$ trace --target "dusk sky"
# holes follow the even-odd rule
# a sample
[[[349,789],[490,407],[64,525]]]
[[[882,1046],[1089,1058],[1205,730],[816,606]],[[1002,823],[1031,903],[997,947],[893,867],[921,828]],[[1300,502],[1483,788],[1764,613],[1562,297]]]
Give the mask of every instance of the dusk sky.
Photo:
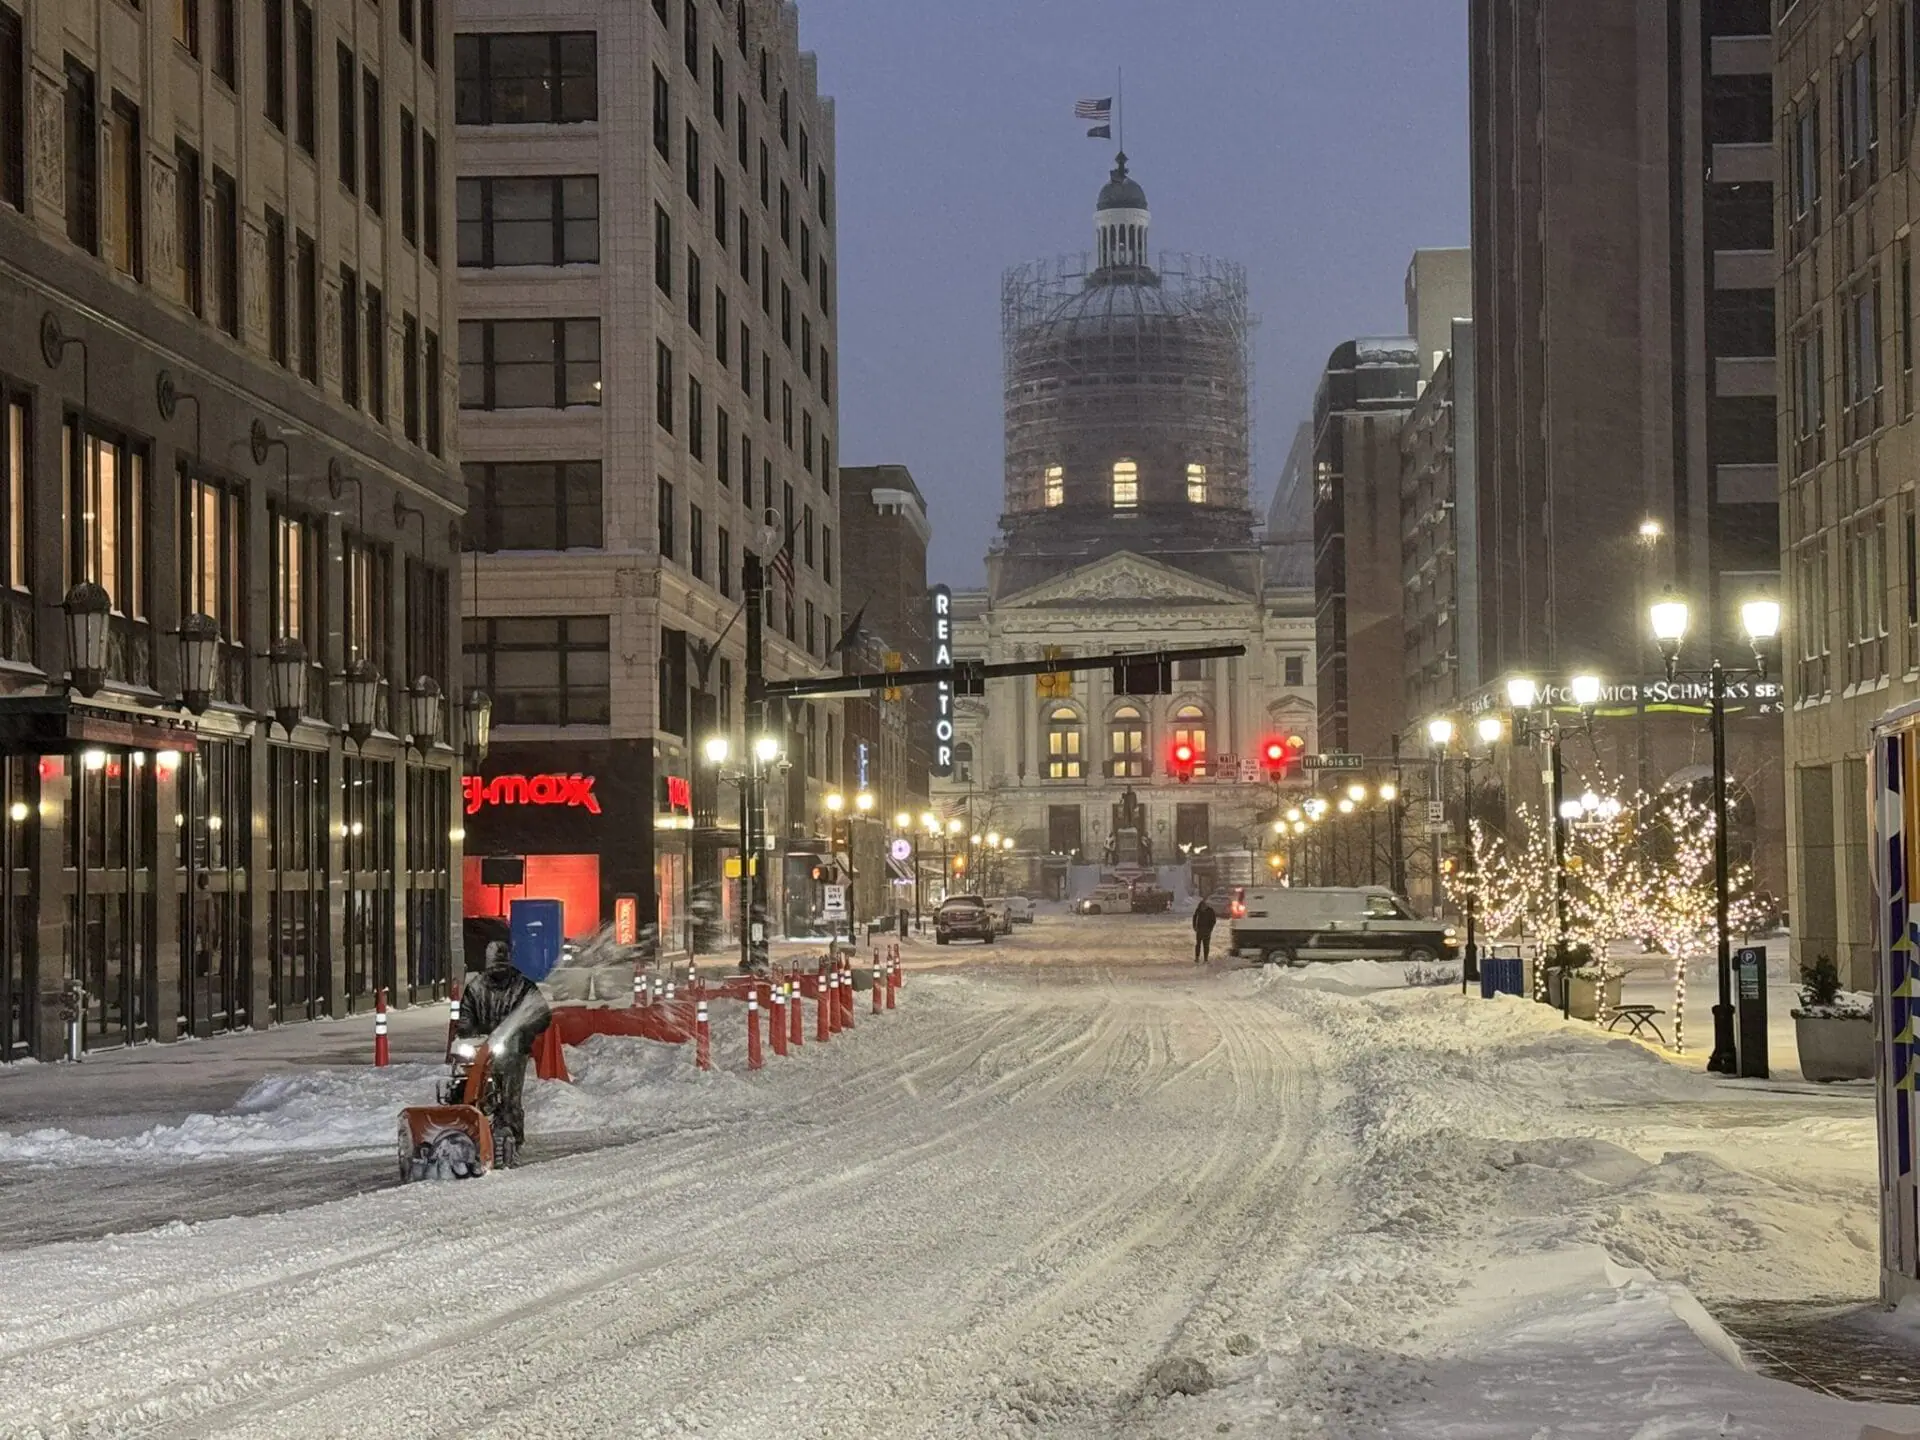
[[[1004,267],[1090,246],[1092,203],[1112,163],[1113,145],[1085,138],[1074,100],[1113,93],[1115,66],[1125,67],[1125,148],[1154,210],[1154,249],[1218,254],[1246,266],[1254,315],[1254,493],[1262,511],[1328,352],[1347,337],[1404,331],[1402,280],[1412,250],[1468,241],[1465,5],[1458,0],[919,0],[801,0],[801,44],[820,55],[820,83],[837,108],[841,463],[906,463],[929,499],[935,536],[929,579],[959,585],[980,583],[1003,492],[999,286]]]

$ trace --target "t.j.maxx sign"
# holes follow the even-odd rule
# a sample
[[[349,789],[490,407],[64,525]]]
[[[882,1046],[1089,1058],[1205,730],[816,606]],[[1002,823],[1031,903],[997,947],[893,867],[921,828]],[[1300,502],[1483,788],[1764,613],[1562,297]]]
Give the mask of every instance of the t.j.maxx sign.
[[[532,806],[581,808],[594,815],[601,814],[601,807],[594,793],[595,777],[591,775],[550,773],[533,775],[510,774],[487,779],[475,776],[463,777],[462,784],[466,813],[471,816],[487,806]]]

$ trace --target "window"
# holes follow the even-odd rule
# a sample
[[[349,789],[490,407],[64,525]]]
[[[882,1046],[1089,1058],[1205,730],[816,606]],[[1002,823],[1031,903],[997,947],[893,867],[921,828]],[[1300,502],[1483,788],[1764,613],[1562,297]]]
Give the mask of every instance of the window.
[[[211,0],[213,11],[213,66],[216,77],[230,89],[234,88],[236,77],[237,31],[235,5],[237,0]]]
[[[779,201],[778,213],[779,221],[779,232],[783,245],[791,251],[792,245],[791,209],[790,189],[783,180],[778,187]]]
[[[277,129],[284,131],[286,98],[286,48],[287,42],[285,0],[264,0],[265,64],[263,82],[265,118]]]
[[[711,105],[714,121],[724,130],[726,121],[724,60],[720,51],[715,45],[710,52]]]
[[[1188,705],[1178,709],[1173,716],[1174,727],[1173,744],[1177,747],[1183,744],[1191,746],[1194,757],[1192,774],[1198,779],[1207,775],[1207,734],[1205,713],[1200,707]]]
[[[314,521],[282,511],[275,502],[269,506],[273,529],[270,588],[270,625],[273,636],[304,640],[315,663],[323,659],[325,627],[321,621],[325,611],[322,561],[323,527]]]
[[[782,419],[783,441],[790,453],[794,447],[793,409],[791,385],[783,381],[781,386],[782,394]]]
[[[172,0],[172,33],[174,40],[188,50],[190,55],[199,58],[200,52],[199,16],[198,0]]]
[[[737,161],[742,171],[746,172],[749,162],[749,142],[747,105],[744,98],[738,98],[736,102],[735,125]]]
[[[1726,250],[1766,251],[1773,245],[1773,218],[1772,185],[1763,183],[1723,184],[1715,182],[1707,187],[1707,238],[1714,249]]]
[[[1820,461],[1823,453],[1824,411],[1823,327],[1817,322],[1789,338],[1792,371],[1789,401],[1791,426],[1794,437],[1795,473],[1804,473]]]
[[[1716,356],[1773,356],[1775,343],[1775,314],[1774,291],[1770,289],[1714,289],[1707,299],[1707,341],[1709,352]]]
[[[688,451],[692,459],[704,459],[704,402],[701,382],[696,377],[688,376],[688,405],[687,428]]]
[[[723,408],[716,407],[716,474],[722,488],[731,488],[731,422],[727,411]]]
[[[31,551],[32,517],[29,501],[33,491],[30,463],[31,449],[28,430],[29,398],[16,392],[7,398],[5,412],[4,453],[0,453],[0,462],[5,466],[4,487],[0,492],[5,512],[0,514],[0,587],[17,592],[31,589]],[[9,652],[9,658],[24,658]]]
[[[699,133],[689,120],[685,125],[684,146],[684,162],[686,194],[697,209],[702,203],[702,177],[703,169],[700,156]]]
[[[148,490],[145,451],[118,434],[94,429],[83,438],[77,417],[69,416],[65,426],[65,455],[70,523],[68,538],[70,573],[76,581],[91,581],[107,591],[115,614],[143,622],[148,615]]]
[[[763,314],[772,317],[772,296],[770,258],[767,248],[762,246],[760,250],[760,298]]]
[[[763,351],[761,357],[762,408],[764,421],[772,422],[772,398],[771,355]],[[789,435],[788,444],[791,448],[791,436]]]
[[[383,214],[384,186],[382,139],[382,109],[380,83],[377,76],[363,68],[362,77],[362,109],[364,197],[368,209],[377,216]]]
[[[672,274],[673,241],[671,215],[656,202],[654,222],[654,277],[657,287],[662,294],[671,296],[673,287]]]
[[[1138,504],[1138,474],[1136,461],[1123,460],[1114,464],[1112,472],[1112,506],[1115,510],[1136,508]]]
[[[387,418],[387,378],[386,334],[383,295],[377,287],[369,284],[365,286],[366,321],[365,348],[366,359],[365,377],[368,411],[383,425]]]
[[[341,327],[342,401],[357,409],[361,401],[360,370],[360,299],[356,272],[350,267],[342,265],[340,272],[340,313]]]
[[[358,192],[358,157],[359,147],[356,116],[358,107],[357,64],[353,51],[341,42],[336,49],[337,81],[338,170],[339,181],[350,195]]]
[[[1902,375],[1901,402],[1903,418],[1911,415],[1913,408],[1914,343],[1913,338],[1915,296],[1912,281],[1912,239],[1910,235],[1901,238],[1898,244],[1899,265],[1898,302],[1899,349]]]
[[[289,317],[288,292],[289,256],[285,218],[269,207],[265,213],[265,232],[268,304],[268,347],[272,359],[283,367],[289,363]]]
[[[802,410],[802,454],[803,466],[811,475],[814,465],[814,433],[811,413]]]
[[[1790,149],[1788,157],[1790,186],[1789,213],[1790,220],[1789,249],[1795,252],[1809,243],[1819,228],[1820,172],[1820,138],[1817,99],[1809,94],[1802,107],[1789,117]]]
[[[212,265],[212,289],[216,310],[215,321],[223,331],[237,339],[240,327],[239,212],[235,180],[217,167],[213,171],[213,233],[210,254]]]
[[[706,560],[704,514],[699,505],[689,505],[689,542],[688,561],[690,572],[694,578],[704,580],[706,576]]]
[[[24,208],[25,101],[25,67],[23,29],[20,15],[11,8],[0,4],[0,201],[18,209]]]
[[[803,506],[802,538],[802,561],[810,569],[815,567],[815,516],[811,504]]]
[[[1129,705],[1116,709],[1109,723],[1109,757],[1108,774],[1115,778],[1139,778],[1147,775],[1146,736],[1145,719],[1140,709]]]
[[[663,341],[656,341],[656,421],[662,430],[672,434],[674,427],[674,403],[673,352]]]
[[[1045,468],[1043,476],[1043,504],[1049,508],[1058,507],[1064,504],[1064,468],[1060,465],[1050,465]]]
[[[1876,93],[1877,41],[1871,39],[1837,70],[1834,82],[1837,101],[1838,155],[1845,205],[1861,198],[1875,178],[1878,138]]]
[[[653,71],[652,104],[652,139],[655,150],[664,159],[670,160],[671,128],[671,103],[669,83],[656,67]]]
[[[699,75],[700,47],[699,19],[696,0],[684,0],[683,31],[683,50],[685,63],[689,72],[697,79]]]
[[[421,225],[423,250],[428,261],[437,264],[440,252],[439,237],[439,171],[436,139],[432,132],[423,129],[421,133],[421,190],[422,212]]]
[[[1842,299],[1842,404],[1843,443],[1851,443],[1879,428],[1881,386],[1878,325],[1879,285],[1876,277],[1860,277]]]
[[[502,550],[556,551],[603,548],[602,468],[599,461],[565,461],[554,463],[467,463],[462,468],[467,487],[466,549],[490,553]]]
[[[419,20],[419,47],[422,61],[430,70],[437,65],[437,0],[419,0],[420,9]]]
[[[293,11],[295,118],[295,143],[310,157],[316,154],[316,80],[317,60],[314,13],[310,5],[301,0],[295,0]]]
[[[465,267],[550,266],[599,263],[598,176],[585,175],[464,178],[457,183],[458,264]]]
[[[441,456],[443,449],[443,429],[441,371],[442,360],[439,335],[429,328],[425,333],[423,386],[425,407],[426,447],[430,455]]]
[[[402,401],[403,431],[409,441],[418,445],[422,437],[422,417],[420,401],[420,334],[418,321],[414,314],[403,312],[402,339]]]
[[[295,251],[295,342],[297,346],[299,374],[310,383],[317,383],[319,370],[319,328],[318,324],[319,286],[316,249],[313,237],[302,232],[296,232]]]
[[[1845,527],[1845,593],[1847,628],[1847,681],[1849,685],[1875,682],[1887,674],[1887,623],[1885,506],[1877,506]]]
[[[143,157],[139,108],[116,92],[110,109],[107,142],[106,234],[108,257],[116,269],[133,280],[143,279],[143,200],[144,196]]]
[[[689,246],[686,257],[687,265],[686,299],[688,325],[695,334],[702,333],[703,321],[704,287],[700,260],[696,251]]]
[[[594,32],[506,32],[456,37],[456,124],[476,125],[571,124],[597,120],[597,46]]]
[[[400,220],[402,237],[408,244],[417,244],[418,231],[417,224],[418,191],[415,124],[413,114],[402,106],[399,112]]]
[[[661,477],[657,482],[656,509],[658,553],[662,559],[673,559],[675,555],[675,529],[676,509],[674,487]]]
[[[725,525],[717,528],[717,583],[720,594],[725,598],[731,598],[733,592],[731,535]]]
[[[66,232],[70,241],[91,255],[99,252],[98,188],[98,120],[93,74],[69,56],[65,63],[64,124]]]
[[[1794,587],[1794,633],[1800,637],[1800,656],[1796,669],[1795,698],[1806,700],[1825,698],[1830,692],[1829,599],[1827,538],[1822,532],[1794,548],[1791,559]]]
[[[1290,655],[1283,658],[1283,683],[1291,688],[1304,685],[1304,657],[1297,655]]]
[[[752,393],[752,349],[750,328],[743,321],[738,328],[738,346],[741,359],[740,382],[742,393],[750,397]]]
[[[793,311],[791,290],[786,282],[782,281],[780,287],[781,304],[780,309],[780,326],[783,345],[791,352],[793,345]]]
[[[769,205],[770,187],[769,152],[766,142],[762,140],[759,144],[759,200],[764,210]]]
[[[1079,718],[1071,708],[1061,706],[1050,710],[1046,719],[1047,753],[1047,774],[1049,779],[1080,779],[1083,775],[1083,733]]]
[[[205,315],[204,238],[202,212],[202,175],[200,158],[196,150],[181,140],[176,140],[175,151],[176,186],[175,191],[175,233],[176,276],[181,303],[196,315]]]
[[[392,669],[391,549],[350,532],[343,537],[341,554],[343,582],[342,632],[345,642],[345,656],[349,664],[369,663],[384,675]]]
[[[830,526],[823,525],[821,529],[821,543],[822,577],[826,583],[831,584],[834,578],[834,560],[833,533]]]
[[[598,406],[601,402],[600,322],[591,318],[522,321],[497,320],[461,321],[461,408],[495,410],[529,408],[563,408],[575,405]]]
[[[181,473],[180,528],[181,538],[180,603],[181,615],[201,614],[215,622],[221,640],[232,646],[245,643],[244,606],[246,595],[246,509],[242,493],[218,481],[196,477],[183,468]]]
[[[742,281],[751,283],[750,250],[750,235],[749,222],[744,209],[737,209],[737,227],[736,225],[739,272]]]
[[[1208,477],[1206,465],[1198,463],[1189,463],[1186,468],[1186,492],[1188,503],[1196,505],[1203,505],[1207,503]]]
[[[493,700],[495,725],[607,725],[610,711],[609,622],[606,616],[526,619],[470,619],[464,623],[464,651],[472,683],[486,691]]]
[[[788,92],[783,88],[780,93],[778,105],[778,118],[780,138],[783,146],[790,146],[790,104]]]
[[[717,284],[714,290],[714,342],[716,359],[723,368],[730,368],[730,325],[729,302],[726,293]]]

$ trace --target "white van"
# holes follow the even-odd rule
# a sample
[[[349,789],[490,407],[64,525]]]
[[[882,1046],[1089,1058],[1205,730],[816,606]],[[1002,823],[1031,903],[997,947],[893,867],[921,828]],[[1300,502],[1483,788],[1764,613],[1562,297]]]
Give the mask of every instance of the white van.
[[[1236,891],[1231,908],[1231,952],[1252,955],[1264,963],[1291,964],[1315,960],[1386,959],[1420,963],[1455,958],[1459,952],[1454,931],[1443,923],[1420,919],[1387,887],[1245,887]]]

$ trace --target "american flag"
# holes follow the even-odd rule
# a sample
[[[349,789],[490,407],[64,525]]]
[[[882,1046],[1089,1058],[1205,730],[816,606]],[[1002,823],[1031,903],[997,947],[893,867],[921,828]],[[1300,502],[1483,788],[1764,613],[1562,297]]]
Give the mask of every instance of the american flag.
[[[794,590],[795,576],[793,561],[793,530],[789,527],[785,533],[784,543],[772,559],[771,568],[774,575],[782,582],[789,594]]]
[[[1112,97],[1096,99],[1079,99],[1075,107],[1075,118],[1082,120],[1107,121],[1111,119]]]

